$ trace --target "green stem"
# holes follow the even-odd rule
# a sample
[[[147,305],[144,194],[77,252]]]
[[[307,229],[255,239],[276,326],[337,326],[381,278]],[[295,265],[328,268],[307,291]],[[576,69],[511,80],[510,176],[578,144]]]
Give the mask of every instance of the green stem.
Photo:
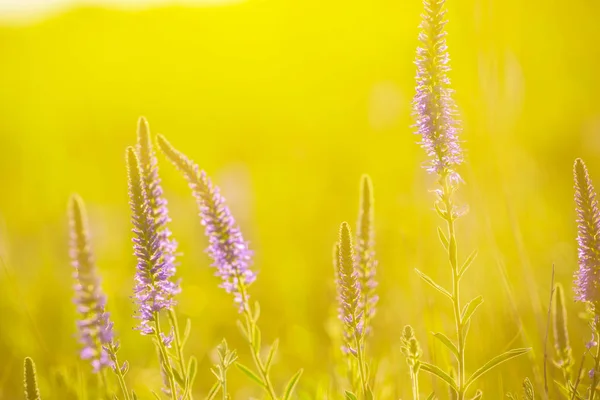
[[[458,380],[457,385],[458,387],[457,400],[464,400],[465,394],[465,342],[463,322],[461,316],[460,293],[460,277],[458,268],[457,253],[457,244],[455,230],[455,218],[452,212],[453,208],[453,204],[451,196],[451,189],[448,184],[446,177],[442,177],[442,197],[445,208],[445,219],[447,223],[448,235],[448,254],[449,260],[452,270],[452,294],[453,311],[458,341]]]
[[[155,331],[155,338],[157,342],[158,348],[162,358],[162,366],[169,382],[171,397],[172,400],[177,400],[176,385],[169,356],[161,337],[161,331],[158,312],[154,312]]]
[[[419,400],[419,393],[418,376],[418,372],[411,371],[412,388],[413,392],[413,400]]]
[[[179,366],[181,371],[181,375],[185,382],[186,382],[186,386],[189,385],[188,377],[184,359],[182,341],[181,342],[180,332],[176,315],[174,309],[169,309],[168,314],[171,324],[174,330],[174,338],[175,344],[177,351],[177,355],[179,362]],[[193,400],[191,389],[187,387],[183,389],[188,391],[186,396],[189,400]]]
[[[277,400],[277,396],[270,379],[268,372],[261,359],[259,352],[256,348],[256,343],[254,342],[255,336],[255,332],[257,328],[257,322],[255,321],[251,311],[250,305],[248,303],[248,296],[246,292],[246,289],[243,283],[239,283],[238,286],[242,300],[243,311],[248,323],[248,340],[250,347],[252,357],[256,367],[257,367],[265,389],[272,400]],[[243,282],[243,278],[238,278],[238,282]]]
[[[598,382],[597,378],[600,361],[600,339],[598,339],[598,329],[595,329],[596,333],[595,336],[597,340],[596,349],[594,368],[592,379],[592,382],[590,386],[590,395],[589,400],[594,400],[596,392],[596,387]],[[594,321],[594,325],[596,325],[596,321]]]
[[[125,380],[123,372],[121,371],[121,367],[117,356],[117,352],[115,347],[112,341],[109,345],[109,355],[114,365],[113,371],[115,374],[125,400],[131,400],[129,393]]]
[[[355,327],[355,343],[357,350],[357,356],[359,367],[359,373],[363,395],[366,398],[368,390],[368,385],[366,373],[365,363],[361,338],[357,331]]]

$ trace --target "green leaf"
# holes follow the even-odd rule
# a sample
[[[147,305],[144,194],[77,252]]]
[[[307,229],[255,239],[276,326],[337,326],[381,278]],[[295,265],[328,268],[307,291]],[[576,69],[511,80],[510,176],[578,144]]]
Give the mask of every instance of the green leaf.
[[[436,398],[435,394],[433,391],[427,398],[427,400],[435,400]]]
[[[478,254],[478,250],[474,250],[468,257],[466,261],[464,262],[459,271],[459,277],[462,277],[467,270],[470,266]]]
[[[257,383],[262,387],[265,387],[265,385],[260,377],[259,377],[251,370],[247,367],[240,363],[235,363],[236,367],[241,370],[244,374]]]
[[[189,385],[190,390],[192,386],[197,374],[197,369],[198,363],[196,357],[192,356],[189,359],[187,369],[187,376],[189,384]]]
[[[284,396],[283,394],[282,400],[289,400],[303,372],[303,369],[300,369],[290,380],[287,384],[284,391]]]
[[[190,336],[191,330],[191,323],[192,323],[190,318],[187,318],[183,336],[181,340],[181,347],[182,349],[185,345]]]
[[[469,321],[472,316],[476,310],[483,302],[483,296],[479,296],[470,301],[464,306],[463,311],[461,317],[461,323],[463,324],[468,321]]]
[[[457,348],[453,342],[445,335],[439,332],[435,332],[434,331],[433,336],[443,343],[458,359],[459,353],[459,352]]]
[[[458,389],[455,380],[448,374],[436,366],[422,361],[421,366],[421,370],[425,371],[438,377],[446,382],[453,390],[458,391]]]
[[[132,393],[132,399],[134,400],[138,400],[138,397],[136,393],[132,390],[131,395]]]
[[[253,314],[253,318],[254,322],[258,321],[258,320],[260,316],[260,311],[261,311],[259,302],[257,300],[255,303],[255,309]]]
[[[186,386],[185,378],[181,375],[177,369],[173,368],[172,369],[173,375],[178,384],[181,388],[185,388]]]
[[[213,400],[216,396],[218,393],[221,386],[220,382],[215,382],[211,388],[206,398],[206,400]]]
[[[279,343],[279,339],[276,339],[271,346],[271,347],[268,354],[265,365],[265,369],[267,372],[269,371],[275,354],[278,348]]]
[[[237,320],[236,323],[240,331],[244,337],[247,341],[250,341],[250,338],[248,332],[245,327],[243,323],[239,320]]]
[[[349,391],[345,391],[345,399],[348,400],[358,400],[358,397],[353,393]]]
[[[449,242],[444,233],[442,229],[438,226],[437,230],[439,238],[444,248],[447,250],[449,245]]]
[[[465,385],[465,390],[472,384],[480,377],[495,367],[502,363],[511,359],[529,352],[532,348],[522,348],[510,350],[493,358],[477,370],[470,376]]]
[[[261,347],[261,332],[258,326],[255,326],[255,328],[253,334],[253,341],[252,339],[253,347],[257,355],[260,351]]]
[[[441,293],[448,297],[448,298],[452,299],[452,295],[445,289],[441,286],[434,282],[433,279],[428,276],[417,269],[414,269],[417,273],[423,280]]]

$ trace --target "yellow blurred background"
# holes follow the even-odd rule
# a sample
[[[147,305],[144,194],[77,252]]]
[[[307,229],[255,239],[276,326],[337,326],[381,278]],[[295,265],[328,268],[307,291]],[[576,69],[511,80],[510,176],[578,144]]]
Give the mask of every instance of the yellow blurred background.
[[[81,5],[18,23],[6,17],[0,30],[0,279],[0,399],[17,399],[22,397],[22,360],[26,355],[35,358],[43,399],[73,399],[57,378],[63,374],[85,381],[89,368],[78,360],[66,213],[67,196],[76,191],[87,201],[96,256],[122,348],[120,356],[132,364],[128,380],[144,400],[161,385],[152,342],[133,330],[131,295],[135,262],[132,254],[124,150],[134,142],[137,117],[146,116],[154,133],[163,133],[174,145],[196,160],[219,184],[254,251],[259,277],[250,292],[261,302],[263,341],[282,340],[273,375],[278,389],[300,367],[306,368],[298,389],[299,399],[313,399],[332,382],[335,349],[328,331],[335,308],[331,251],[340,221],[356,222],[360,174],[370,173],[375,187],[378,272],[380,301],[370,354],[378,361],[377,390],[381,399],[409,398],[410,382],[399,339],[404,324],[414,325],[428,360],[447,366],[451,358],[429,335],[433,330],[453,331],[450,305],[413,273],[416,267],[447,285],[451,277],[435,232],[440,222],[432,210],[434,180],[419,166],[426,160],[411,127],[411,99],[414,93],[414,59],[422,3],[418,0],[249,0],[238,4],[188,7],[181,5],[120,9]],[[571,280],[577,264],[571,169],[574,157],[583,157],[600,185],[599,23],[600,3],[591,1],[448,0],[448,42],[452,59],[452,78],[464,130],[462,136],[467,154],[460,199],[471,211],[459,224],[459,244],[463,257],[475,247],[480,255],[465,279],[465,299],[484,293],[485,301],[473,321],[467,352],[470,372],[505,348],[533,346],[534,351],[495,370],[479,383],[487,399],[501,399],[529,376],[542,390],[543,342],[552,265],[556,265],[556,280],[567,288],[572,343],[578,356],[590,335],[585,323],[576,317],[583,305],[572,303]],[[182,251],[178,273],[183,282],[178,313],[194,321],[188,352],[201,360],[194,394],[202,399],[212,384],[211,353],[224,336],[247,364],[250,356],[235,325],[237,314],[230,297],[217,287],[193,198],[178,172],[160,155],[159,163],[172,218],[172,229]],[[236,400],[261,396],[251,382],[235,369],[230,373]],[[435,389],[440,399],[448,398],[445,386],[424,374],[421,380],[424,395]],[[549,374],[558,378],[560,373],[550,366]]]

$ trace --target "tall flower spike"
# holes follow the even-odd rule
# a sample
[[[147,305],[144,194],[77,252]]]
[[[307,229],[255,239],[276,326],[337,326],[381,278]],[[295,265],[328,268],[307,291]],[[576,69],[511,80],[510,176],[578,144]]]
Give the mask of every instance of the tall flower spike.
[[[574,167],[575,189],[575,198],[578,228],[578,248],[579,269],[576,275],[575,284],[576,300],[586,302],[594,305],[597,314],[600,310],[600,215],[596,198],[596,194],[586,167],[582,159],[576,159]]]
[[[416,92],[413,102],[413,112],[416,119],[416,133],[421,136],[421,144],[430,159],[426,167],[427,171],[443,177],[449,177],[455,180],[461,179],[455,169],[463,160],[462,152],[458,138],[458,125],[454,118],[456,111],[456,107],[452,97],[452,90],[450,86],[450,80],[447,74],[450,69],[444,27],[446,23],[444,6],[445,0],[423,0],[425,9],[420,26],[419,40],[422,44],[417,49],[416,63],[417,67],[416,79],[417,83]]]
[[[137,139],[137,151],[139,158],[143,185],[147,195],[151,212],[155,222],[163,258],[163,271],[171,277],[176,273],[175,254],[177,247],[176,241],[171,237],[171,233],[167,225],[171,220],[168,213],[167,202],[163,195],[163,191],[158,171],[158,164],[155,152],[153,148],[149,127],[145,118],[141,117],[138,122]],[[174,286],[172,290],[177,291],[180,290]]]
[[[38,387],[37,382],[36,372],[35,365],[33,361],[30,357],[26,357],[24,363],[24,382],[25,400],[41,400],[41,398]]]
[[[356,356],[360,350],[356,347],[362,345],[355,339],[362,337],[363,331],[363,315],[359,305],[360,297],[358,275],[355,269],[355,259],[350,228],[347,222],[343,222],[340,228],[338,247],[339,260],[338,261],[338,285],[339,317],[344,327],[345,344],[342,350],[346,353],[350,353]]]
[[[553,331],[558,365],[562,368],[568,369],[572,363],[572,352],[569,340],[567,321],[567,313],[564,301],[564,292],[562,287],[559,283],[555,289],[555,300],[552,311],[553,317]]]
[[[368,175],[363,175],[361,183],[359,213],[357,225],[356,254],[356,263],[359,279],[361,301],[360,308],[364,316],[365,333],[369,333],[371,329],[370,322],[376,311],[376,306],[378,299],[375,289],[377,285],[375,278],[377,263],[375,258],[374,243],[374,202],[372,182]]]
[[[175,304],[174,296],[178,291],[177,285],[170,280],[172,273],[166,267],[157,226],[153,216],[152,209],[142,181],[140,164],[137,156],[133,148],[129,147],[127,151],[127,160],[129,183],[130,206],[132,213],[134,253],[137,259],[134,294],[139,308],[137,317],[141,321],[138,329],[145,335],[155,334],[156,315],[161,311],[172,308]],[[172,338],[162,337],[166,345]]]
[[[217,269],[216,273],[222,280],[221,287],[233,294],[235,303],[239,305],[241,311],[249,305],[247,287],[255,281],[257,275],[251,269],[252,254],[223,197],[219,189],[195,163],[182,153],[177,150],[160,134],[158,140],[159,147],[171,161],[183,174],[187,180],[196,198],[200,213],[201,222],[205,227],[205,232],[209,240],[209,246],[207,252],[213,260],[213,266]]]
[[[70,220],[70,252],[71,262],[75,270],[74,277],[76,282],[74,287],[75,291],[74,301],[81,316],[77,324],[80,336],[80,342],[83,347],[80,354],[82,359],[89,360],[95,373],[105,367],[113,364],[105,347],[111,345],[113,340],[112,323],[109,319],[109,313],[105,312],[106,296],[103,294],[92,253],[84,204],[79,196],[73,195],[70,200],[69,208]]]

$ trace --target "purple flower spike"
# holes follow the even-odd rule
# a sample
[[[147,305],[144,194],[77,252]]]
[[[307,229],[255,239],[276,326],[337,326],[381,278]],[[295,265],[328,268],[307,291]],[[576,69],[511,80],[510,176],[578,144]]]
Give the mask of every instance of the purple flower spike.
[[[357,345],[363,334],[363,313],[360,309],[360,291],[358,279],[358,274],[355,268],[355,259],[351,233],[348,223],[344,222],[340,228],[340,233],[337,251],[338,258],[337,263],[338,270],[337,275],[338,298],[339,302],[339,317],[344,327],[344,334],[345,342],[342,350],[347,353],[357,356],[358,352]]]
[[[75,291],[74,301],[81,316],[77,322],[82,348],[80,355],[82,359],[89,360],[95,373],[106,367],[113,365],[108,353],[104,347],[113,343],[113,325],[109,318],[109,313],[105,311],[106,297],[102,291],[91,249],[85,210],[83,202],[79,196],[73,195],[70,201],[69,209],[70,215],[70,255],[72,264],[75,269],[74,276],[76,283],[74,287]]]
[[[575,284],[576,300],[593,304],[597,314],[600,308],[600,214],[594,188],[585,165],[581,159],[576,159],[574,167],[576,212],[577,212],[578,234],[577,240],[579,248],[578,253],[579,269],[576,275]]]
[[[454,182],[461,180],[455,168],[463,162],[463,155],[457,135],[459,131],[458,125],[454,118],[456,111],[456,107],[452,97],[452,91],[447,73],[450,69],[444,27],[446,23],[444,7],[445,0],[424,0],[425,12],[422,16],[419,38],[422,47],[418,47],[416,59],[417,71],[416,79],[417,83],[416,92],[413,102],[413,112],[416,119],[416,133],[421,136],[421,144],[430,159],[426,167],[428,172],[437,174],[441,177],[448,177]]]
[[[171,233],[167,225],[171,220],[168,213],[167,202],[163,195],[163,190],[161,186],[161,181],[158,172],[158,165],[155,152],[153,148],[148,124],[145,118],[141,117],[138,122],[138,128],[137,135],[138,137],[137,152],[139,158],[141,175],[145,191],[147,195],[150,208],[157,230],[164,264],[163,269],[173,276],[176,271],[175,255],[177,247],[177,242],[171,237]]]
[[[222,281],[220,286],[228,292],[233,294],[235,303],[239,305],[241,313],[248,305],[249,296],[246,289],[256,280],[256,273],[251,270],[252,254],[224,199],[218,187],[213,184],[204,171],[200,170],[196,164],[182,153],[176,150],[163,136],[159,135],[158,140],[159,147],[177,168],[183,173],[189,184],[197,201],[201,222],[205,229],[205,233],[209,241],[207,252],[213,260],[213,266],[217,269],[216,274]]]
[[[132,213],[134,253],[137,259],[137,267],[134,292],[139,309],[137,318],[141,320],[139,329],[143,335],[155,334],[155,329],[153,325],[156,321],[156,316],[160,311],[172,308],[175,304],[174,296],[180,291],[177,284],[171,281],[173,270],[169,268],[165,260],[161,239],[153,214],[151,205],[145,189],[141,174],[141,167],[137,156],[133,148],[129,147],[127,151],[127,164],[128,168],[130,204]]]

